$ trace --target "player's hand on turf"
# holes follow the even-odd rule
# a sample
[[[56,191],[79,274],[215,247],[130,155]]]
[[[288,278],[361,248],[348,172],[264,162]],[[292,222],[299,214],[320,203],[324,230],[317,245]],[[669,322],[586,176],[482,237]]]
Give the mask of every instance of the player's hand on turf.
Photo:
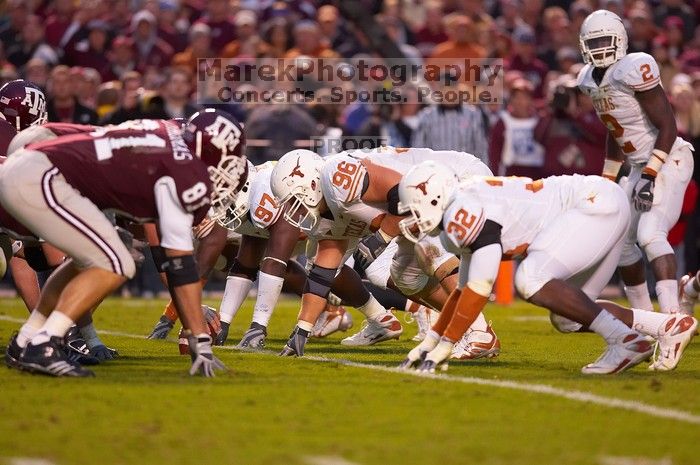
[[[118,357],[118,351],[109,348],[104,345],[100,344],[100,345],[95,346],[90,349],[90,354],[92,355],[101,361],[110,360]]]
[[[378,231],[373,234],[361,240],[356,251],[354,252],[353,256],[356,266],[365,271],[381,253],[385,250],[389,243],[379,231]]]
[[[654,197],[653,190],[654,192],[654,178],[643,176],[635,185],[633,198],[635,209],[641,212],[647,212],[652,208]]]
[[[190,376],[198,373],[205,377],[215,377],[215,370],[227,370],[226,366],[217,358],[214,355],[212,349],[212,338],[208,335],[204,333],[195,336],[190,336],[189,344],[192,361],[192,365],[189,372]]]

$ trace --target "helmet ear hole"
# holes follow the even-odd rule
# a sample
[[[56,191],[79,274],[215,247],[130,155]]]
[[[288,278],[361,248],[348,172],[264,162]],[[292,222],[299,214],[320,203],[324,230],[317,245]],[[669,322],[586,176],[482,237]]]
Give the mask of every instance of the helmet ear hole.
[[[434,199],[430,202],[432,206],[437,206],[437,202],[438,203],[436,199]]]

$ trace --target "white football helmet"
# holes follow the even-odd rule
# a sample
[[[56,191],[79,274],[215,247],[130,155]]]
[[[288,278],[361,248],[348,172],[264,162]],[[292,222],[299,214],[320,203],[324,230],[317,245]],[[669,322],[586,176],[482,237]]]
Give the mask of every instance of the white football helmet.
[[[597,10],[590,14],[582,23],[579,37],[581,53],[585,62],[599,68],[605,68],[615,63],[625,56],[627,52],[628,40],[627,33],[621,18],[614,13],[606,10]]]
[[[248,175],[244,184],[238,193],[234,201],[229,207],[224,217],[219,220],[219,223],[224,227],[233,231],[240,227],[249,211],[250,189],[253,181],[256,175],[256,167],[249,161],[247,161]]]
[[[277,204],[281,206],[287,202],[291,202],[284,215],[288,222],[304,231],[311,231],[316,225],[320,217],[319,205],[323,197],[321,189],[321,171],[324,161],[319,155],[309,150],[297,149],[289,152],[282,156],[277,163],[271,175],[271,189],[276,198]]]
[[[412,215],[400,221],[399,226],[402,233],[405,237],[413,242],[417,242],[422,238],[435,230],[439,226],[451,195],[458,183],[458,177],[449,167],[439,164],[434,161],[426,161],[413,167],[404,175],[399,184],[399,197],[398,212],[402,214],[410,211]]]

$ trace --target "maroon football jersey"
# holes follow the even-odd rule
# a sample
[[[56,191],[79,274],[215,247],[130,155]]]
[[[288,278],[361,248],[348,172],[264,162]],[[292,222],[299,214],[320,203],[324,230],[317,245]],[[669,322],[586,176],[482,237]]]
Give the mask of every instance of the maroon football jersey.
[[[0,156],[7,157],[7,150],[10,143],[17,133],[16,129],[11,124],[4,120],[0,118]]]
[[[29,145],[28,148],[45,153],[69,183],[102,210],[111,209],[136,221],[153,221],[158,217],[154,189],[155,183],[163,178],[171,178],[177,192],[179,202],[183,208],[194,216],[193,224],[197,224],[206,216],[210,203],[211,184],[206,165],[199,159],[192,155],[182,138],[179,126],[163,120],[135,120],[116,126],[97,128],[91,132],[63,136],[52,140]]]
[[[63,123],[57,122],[55,123],[47,123],[41,126],[52,131],[56,136],[60,136],[71,135],[89,132],[93,131],[97,128],[96,126],[68,123]]]

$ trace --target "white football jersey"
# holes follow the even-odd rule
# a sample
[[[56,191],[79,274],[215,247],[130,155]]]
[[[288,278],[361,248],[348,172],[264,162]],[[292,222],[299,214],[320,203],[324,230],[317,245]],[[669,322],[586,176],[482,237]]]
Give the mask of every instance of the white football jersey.
[[[533,181],[529,178],[519,177],[477,177],[463,183],[456,189],[443,216],[443,229],[440,235],[441,241],[447,250],[456,254],[467,252],[482,230],[487,219],[501,225],[501,242],[504,256],[509,259],[526,254],[529,245],[540,232],[563,212],[574,207],[598,213],[610,212],[617,208],[617,203],[609,197],[609,181],[597,176],[572,176],[555,176]]]
[[[650,121],[635,97],[635,93],[649,90],[660,84],[660,75],[658,66],[653,57],[645,53],[630,53],[609,67],[598,86],[592,76],[594,67],[589,64],[585,65],[579,73],[577,83],[582,92],[591,98],[597,114],[616,140],[621,150],[632,163],[644,164],[649,160],[656,141],[658,130]],[[681,143],[678,139],[675,144]]]
[[[274,164],[270,163],[266,163],[256,167],[256,173],[250,185],[249,202],[249,211],[247,216],[239,227],[235,229],[235,232],[245,235],[258,237],[269,238],[268,228],[277,221],[281,214],[281,210],[276,203],[270,187],[270,179]]]
[[[324,198],[333,216],[341,224],[334,229],[341,229],[346,226],[355,232],[362,226],[369,227],[376,218],[387,213],[387,202],[372,204],[365,203],[361,199],[366,170],[361,161],[366,159],[374,163],[404,174],[413,166],[427,160],[435,160],[450,167],[463,180],[472,175],[491,175],[492,173],[487,166],[476,157],[467,153],[451,151],[435,151],[424,148],[404,148],[382,147],[370,151],[358,150],[344,152],[327,158],[322,170],[321,185]],[[360,237],[370,233],[368,228],[358,236],[352,237]]]

